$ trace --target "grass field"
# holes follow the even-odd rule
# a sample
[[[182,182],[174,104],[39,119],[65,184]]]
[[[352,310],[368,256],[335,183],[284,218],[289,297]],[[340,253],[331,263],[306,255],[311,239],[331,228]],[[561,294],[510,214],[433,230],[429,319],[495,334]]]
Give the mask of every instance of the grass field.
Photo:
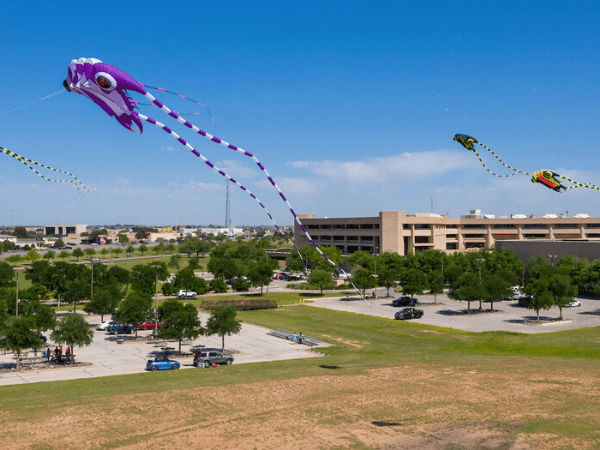
[[[269,310],[239,312],[241,320],[272,328],[294,329],[337,345],[318,350],[324,357],[277,362],[235,365],[205,370],[188,370],[2,387],[0,397],[1,441],[6,448],[140,448],[152,440],[152,447],[258,448],[379,449],[430,448],[457,449],[600,448],[600,327],[534,335],[499,332],[470,333],[298,305]],[[73,433],[52,433],[56,426],[71,429]]]

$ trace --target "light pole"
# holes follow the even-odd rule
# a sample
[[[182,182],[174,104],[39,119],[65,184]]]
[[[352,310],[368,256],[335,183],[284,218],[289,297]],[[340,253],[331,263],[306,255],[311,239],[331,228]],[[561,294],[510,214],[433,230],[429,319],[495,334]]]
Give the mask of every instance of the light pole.
[[[90,301],[93,300],[93,272],[94,264],[100,261],[99,260],[99,259],[90,258],[91,270],[91,290]]]
[[[26,270],[23,266],[18,268],[14,267],[13,270],[16,274],[16,317],[18,317],[18,310],[19,296],[18,291],[19,293],[19,272],[23,272]]]
[[[557,258],[557,255],[547,255],[551,260],[551,267],[555,266],[554,265],[554,258]]]
[[[158,282],[158,270],[163,266],[159,265],[151,265],[150,267],[155,269],[156,276],[155,287],[156,285],[155,296],[155,326],[153,334],[154,338],[156,338],[158,322],[157,320],[158,316],[157,305]]]
[[[484,263],[485,263],[485,259],[476,259],[479,265],[479,283],[481,286],[481,264]],[[479,311],[482,311],[481,303],[481,299],[480,302]]]

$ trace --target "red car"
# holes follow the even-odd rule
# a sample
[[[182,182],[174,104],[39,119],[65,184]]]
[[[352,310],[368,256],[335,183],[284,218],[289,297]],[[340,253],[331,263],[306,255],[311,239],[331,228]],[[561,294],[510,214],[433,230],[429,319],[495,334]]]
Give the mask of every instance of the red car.
[[[141,330],[154,330],[155,326],[155,322],[153,321],[146,321],[138,326],[138,329]],[[159,329],[163,326],[162,325],[161,323],[158,323],[158,327]]]

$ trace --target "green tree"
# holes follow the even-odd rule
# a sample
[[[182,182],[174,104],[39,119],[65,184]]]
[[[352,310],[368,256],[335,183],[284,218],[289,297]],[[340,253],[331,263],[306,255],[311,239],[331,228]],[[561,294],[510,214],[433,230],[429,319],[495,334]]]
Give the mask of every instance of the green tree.
[[[49,252],[48,250],[44,256],[48,261],[48,263],[50,259],[54,259],[55,257],[55,255],[53,251],[49,250]]]
[[[334,289],[334,283],[332,274],[330,272],[321,270],[317,270],[310,273],[308,281],[310,285],[318,287],[320,290],[320,294],[322,295],[324,289]]]
[[[145,244],[141,244],[143,245],[140,245],[139,249],[138,249],[142,255],[142,257],[147,250],[148,252],[148,248]]]
[[[109,254],[109,250],[105,247],[101,249],[99,253],[101,253],[99,254],[103,256],[101,257],[107,258],[105,257]]]
[[[25,227],[21,226],[16,226],[18,227],[14,227],[14,229],[12,235],[22,239],[25,239],[29,237],[29,233],[27,231]]]
[[[88,346],[92,343],[94,332],[90,327],[83,316],[79,314],[69,314],[59,319],[56,329],[51,334],[52,340],[60,344],[65,344],[71,348],[71,353],[73,357],[71,360],[73,363],[74,357],[74,346]]]
[[[65,247],[65,245],[64,241],[60,238],[56,240],[54,244],[55,247],[60,249]]]
[[[58,256],[60,259],[64,261],[69,258],[70,255],[69,252],[62,250]]]
[[[135,251],[134,247],[130,245],[131,246],[128,246],[126,250],[125,250],[128,256],[128,257],[132,255],[131,254],[135,252]]]
[[[118,234],[118,242],[121,244],[125,244],[129,243],[129,239],[126,234]]]
[[[233,289],[238,292],[248,292],[251,286],[250,282],[249,282],[242,277],[236,277],[238,278],[234,278],[231,284],[232,288]]]
[[[353,253],[348,259],[348,264],[353,265],[358,265],[372,273],[374,273],[375,259],[369,252],[362,250],[364,251],[358,251]]]
[[[95,256],[96,256],[96,250],[91,248],[89,248],[85,250],[85,254],[91,259]]]
[[[165,263],[161,262],[155,261],[149,264],[137,265],[131,269],[131,288],[135,291],[151,295],[155,295],[156,285],[156,278],[158,274],[158,281],[166,280],[170,275]],[[160,265],[161,269],[154,269],[149,265]]]
[[[227,284],[225,283],[223,279],[219,278],[214,278],[208,282],[210,290],[214,291],[216,293],[223,293],[227,292],[228,288]]]
[[[573,301],[574,296],[577,295],[577,287],[569,276],[558,273],[550,279],[549,289],[554,299],[554,304],[559,307],[560,315],[560,320],[563,320],[562,308],[566,306]]]
[[[525,285],[525,294],[532,296],[531,299],[526,302],[525,306],[529,309],[535,310],[537,315],[537,320],[539,323],[539,311],[542,309],[549,310],[554,303],[553,293],[549,290],[550,282],[550,276],[544,276],[536,279],[532,277]]]
[[[107,285],[109,286],[104,286],[97,291],[89,302],[84,305],[84,311],[101,315],[101,322],[104,322],[104,316],[115,312],[120,302],[124,296],[124,290],[120,289],[117,285]]]
[[[123,253],[123,249],[122,249],[118,247],[114,249],[113,248],[113,252],[116,258],[119,258],[122,253]]]
[[[268,286],[272,279],[273,271],[269,265],[265,264],[257,263],[252,265],[248,272],[248,277],[253,287],[260,287],[261,291],[260,294],[263,295],[263,287],[267,285],[267,294],[268,292]]]
[[[8,262],[14,265],[12,266],[15,267],[17,262],[18,262],[22,261],[23,257],[20,255],[12,255],[6,258],[7,263]]]
[[[178,255],[172,255],[170,258],[168,263],[167,263],[170,268],[175,269],[179,269],[180,265],[180,261],[181,257]]]
[[[12,287],[16,285],[15,281],[12,281],[16,278],[12,267],[6,262],[2,261],[0,264],[0,287]]]
[[[20,371],[20,358],[23,349],[31,348],[37,351],[42,347],[43,343],[39,337],[39,331],[34,317],[25,315],[20,317],[10,316],[4,321],[0,323],[0,346],[17,354],[17,371]]]
[[[479,281],[479,276],[469,271],[459,278],[456,285],[459,287],[449,296],[456,300],[463,301],[463,300],[468,302],[468,306],[467,311],[470,312],[470,302],[484,298],[485,298],[486,294],[484,287]]]
[[[412,269],[404,270],[401,275],[402,275],[401,279],[402,291],[404,293],[413,296],[416,294],[420,295],[428,287],[428,283],[427,276],[424,272],[418,269]]]
[[[34,249],[32,249],[28,251],[25,257],[27,259],[31,261],[35,261],[39,259],[41,259],[41,255]]]
[[[167,339],[177,339],[179,343],[179,353],[181,353],[181,344],[183,339],[195,339],[201,334],[205,332],[198,317],[198,311],[195,305],[188,303],[184,304],[180,301],[176,299],[167,299],[158,307],[158,320],[162,323],[162,327],[158,333],[159,337]]]
[[[163,247],[160,245],[156,245],[152,247],[152,251],[154,252],[157,257],[159,253],[160,253]]]
[[[368,270],[364,269],[358,269],[352,278],[352,280],[357,288],[362,292],[364,298],[366,289],[370,289],[376,287],[378,281],[370,274]]]
[[[491,275],[486,274],[482,281],[485,292],[485,298],[491,302],[491,310],[493,310],[494,300],[504,298],[512,295],[513,293],[510,288],[511,284],[510,284],[501,277],[495,274]]]
[[[72,255],[77,258],[77,262],[79,262],[80,257],[81,257],[85,255],[85,253],[82,249],[78,248],[73,250]]]
[[[115,321],[132,324],[135,329],[135,335],[137,339],[137,330],[139,325],[153,316],[152,310],[153,300],[152,295],[143,292],[135,291],[128,294],[126,298],[121,302],[115,314]]]
[[[231,335],[239,333],[241,329],[241,322],[236,319],[237,311],[231,306],[227,306],[225,307],[217,307],[211,314],[207,322],[206,329],[206,334],[210,336],[215,334],[222,337],[222,350],[223,352],[225,347],[224,340],[225,335]]]
[[[384,268],[380,269],[378,268],[378,281],[380,285],[386,287],[387,291],[386,297],[390,297],[390,288],[395,288],[397,285],[396,279],[398,278],[398,274],[396,270]]]

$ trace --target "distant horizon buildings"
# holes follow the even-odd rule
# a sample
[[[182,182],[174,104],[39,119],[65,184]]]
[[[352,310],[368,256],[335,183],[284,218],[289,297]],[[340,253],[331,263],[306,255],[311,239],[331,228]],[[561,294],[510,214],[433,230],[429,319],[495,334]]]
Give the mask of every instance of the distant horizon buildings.
[[[563,215],[547,214],[541,217],[534,215],[515,214],[497,218],[493,215],[482,214],[480,210],[471,210],[469,214],[456,218],[429,213],[417,213],[413,215],[405,215],[403,211],[382,212],[376,217],[318,218],[311,214],[299,214],[298,217],[315,243],[320,246],[336,246],[346,255],[363,250],[373,254],[379,254],[388,251],[404,255],[428,249],[433,249],[447,253],[475,251],[484,248],[493,248],[496,241],[507,240],[545,239],[554,240],[600,240],[600,218],[593,218],[586,214],[576,214],[572,219]],[[295,245],[299,247],[309,241],[301,228],[296,222],[294,230]]]

